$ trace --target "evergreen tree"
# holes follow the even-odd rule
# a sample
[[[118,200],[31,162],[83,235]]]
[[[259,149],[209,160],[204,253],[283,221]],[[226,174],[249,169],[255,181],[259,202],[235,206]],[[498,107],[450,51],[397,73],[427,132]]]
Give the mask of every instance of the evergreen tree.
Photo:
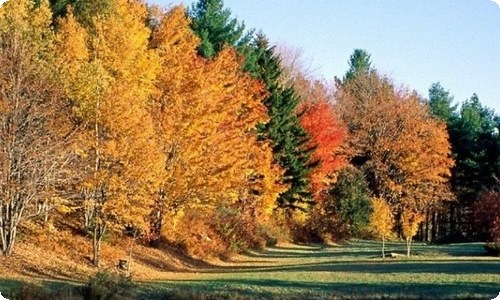
[[[304,204],[312,204],[311,198],[309,174],[311,170],[315,165],[310,163],[310,155],[313,149],[307,148],[308,136],[300,124],[296,111],[300,99],[292,87],[284,87],[280,85],[280,79],[282,72],[280,65],[279,58],[275,55],[273,47],[269,47],[267,39],[262,35],[258,35],[254,43],[254,50],[257,58],[253,74],[264,83],[269,94],[264,103],[268,109],[270,121],[261,128],[262,136],[273,141],[273,151],[278,162],[285,170],[285,183],[289,184],[289,189],[278,198],[280,208],[306,209]]]
[[[58,18],[66,16],[68,12],[68,7],[72,6],[74,15],[78,20],[78,21],[87,26],[92,24],[92,16],[105,14],[110,10],[114,3],[110,0],[49,0],[53,14],[53,19],[55,22]]]
[[[500,139],[498,133],[498,125],[494,111],[482,105],[475,93],[471,98],[463,103],[460,111],[455,118],[448,122],[448,129],[453,153],[456,163],[452,171],[451,186],[458,201],[451,211],[451,230],[455,229],[456,223],[460,224],[464,234],[470,238],[475,238],[478,229],[474,227],[472,207],[479,205],[477,202],[481,193],[498,187],[500,170]]]
[[[372,71],[371,61],[370,59],[371,55],[365,50],[361,49],[355,49],[349,60],[349,69],[346,74],[344,78],[344,82],[352,79],[361,74],[367,74]]]
[[[429,89],[429,95],[428,104],[432,114],[437,118],[445,122],[450,125],[456,120],[457,116],[456,110],[458,105],[453,105],[452,103],[454,99],[449,92],[444,89],[438,81],[437,83],[433,83]]]
[[[252,37],[252,32],[245,33],[245,26],[243,22],[239,23],[236,18],[231,18],[231,9],[225,8],[222,0],[200,0],[194,3],[188,11],[188,14],[192,20],[191,26],[193,30],[201,39],[198,51],[203,56],[210,59],[223,49],[224,45],[235,46],[238,50],[248,45]]]
[[[326,210],[330,210],[333,214],[337,215],[342,223],[347,226],[348,235],[359,235],[368,225],[372,211],[371,198],[371,193],[367,182],[363,172],[351,166],[343,169],[339,174],[337,182],[328,193],[328,197],[330,198],[331,207]]]
[[[470,99],[464,102],[461,109],[459,118],[450,129],[450,135],[454,153],[456,160],[456,165],[453,173],[452,184],[455,191],[460,197],[471,200],[475,199],[480,191],[490,189],[497,184],[497,179],[500,173],[498,166],[498,161],[500,157],[500,150],[498,147],[498,130],[494,111],[482,105],[475,93]]]

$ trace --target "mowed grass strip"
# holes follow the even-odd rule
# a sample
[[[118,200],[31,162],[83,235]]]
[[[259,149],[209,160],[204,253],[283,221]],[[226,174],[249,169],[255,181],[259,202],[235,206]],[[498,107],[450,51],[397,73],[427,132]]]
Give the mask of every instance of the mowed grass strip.
[[[485,256],[481,243],[432,246],[423,244],[416,244],[413,250],[415,254],[409,259],[402,257],[381,259],[380,244],[372,241],[357,241],[338,246],[327,247],[319,246],[293,246],[269,248],[260,252],[252,252],[230,265],[223,267],[205,270],[195,273],[180,273],[172,274],[172,280],[142,283],[142,295],[155,299],[164,299],[165,295],[170,295],[171,299],[334,299],[493,299],[500,291],[500,259]],[[403,243],[389,243],[388,252],[404,253],[405,248]]]

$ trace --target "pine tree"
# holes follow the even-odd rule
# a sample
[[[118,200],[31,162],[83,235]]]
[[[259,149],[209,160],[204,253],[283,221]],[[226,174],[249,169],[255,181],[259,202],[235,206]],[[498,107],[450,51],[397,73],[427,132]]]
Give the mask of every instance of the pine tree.
[[[371,55],[365,50],[361,49],[355,49],[349,60],[349,69],[346,74],[344,78],[344,82],[352,79],[361,74],[367,74],[372,71],[372,68],[370,59]]]
[[[310,187],[309,173],[316,165],[310,164],[312,148],[306,148],[309,140],[307,133],[300,124],[299,118],[295,112],[300,99],[292,87],[282,87],[280,81],[282,70],[280,66],[279,59],[274,52],[274,48],[268,46],[267,38],[259,34],[254,44],[255,52],[259,54],[255,67],[258,72],[254,75],[264,83],[269,94],[264,103],[267,107],[270,118],[269,122],[262,126],[262,136],[273,141],[275,158],[285,170],[285,183],[289,184],[289,188],[278,200],[281,208],[306,209],[305,204],[312,204]]]
[[[439,82],[433,83],[429,89],[429,95],[428,104],[430,108],[432,115],[441,120],[445,122],[449,125],[453,123],[456,120],[457,116],[456,110],[457,106],[452,104],[454,97],[449,95],[451,94],[443,88]]]
[[[235,46],[238,50],[248,44],[252,36],[252,32],[245,33],[245,27],[244,23],[239,23],[236,18],[231,18],[231,11],[224,7],[223,0],[201,0],[193,4],[187,13],[192,19],[191,27],[201,40],[198,48],[199,54],[210,59],[222,50],[225,45],[230,46]]]

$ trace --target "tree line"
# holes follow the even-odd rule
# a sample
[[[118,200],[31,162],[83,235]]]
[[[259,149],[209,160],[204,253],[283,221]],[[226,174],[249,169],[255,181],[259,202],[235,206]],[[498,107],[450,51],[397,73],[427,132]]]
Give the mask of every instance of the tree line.
[[[430,88],[428,100],[410,90],[400,87],[373,67],[368,52],[355,49],[345,76],[331,83],[314,77],[288,59],[285,52],[271,45],[263,32],[247,31],[243,23],[233,18],[221,0],[200,0],[187,9],[179,5],[166,10],[137,0],[80,1],[76,0],[9,0],[0,9],[0,230],[2,253],[12,255],[19,230],[29,221],[43,226],[58,221],[75,223],[93,243],[92,262],[98,267],[102,243],[108,234],[119,233],[152,246],[167,242],[180,245],[193,255],[217,256],[265,245],[283,238],[306,241],[375,235],[383,238],[404,237],[409,245],[416,234],[421,240],[499,239],[499,117],[473,97],[457,109],[449,92],[437,83]]]

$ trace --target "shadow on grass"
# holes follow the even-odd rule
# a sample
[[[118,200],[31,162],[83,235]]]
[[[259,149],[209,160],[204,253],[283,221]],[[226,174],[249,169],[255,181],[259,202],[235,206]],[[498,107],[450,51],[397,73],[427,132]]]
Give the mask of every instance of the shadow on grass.
[[[21,281],[17,280],[3,279],[1,280],[0,281],[0,291],[4,297],[10,298],[20,290],[25,283]]]
[[[482,274],[500,274],[500,261],[473,261],[461,260],[445,261],[429,260],[407,261],[403,260],[399,261],[368,261],[346,261],[342,262],[334,261],[330,261],[317,263],[291,264],[279,266],[250,267],[246,266],[241,266],[223,267],[216,269],[210,269],[199,272],[202,273],[258,273],[281,272],[342,272],[365,273],[372,273],[376,274],[383,273],[439,273],[456,275],[461,274],[469,274],[473,275]]]
[[[54,281],[50,280],[44,281],[38,283],[7,279],[0,279],[0,291],[3,297],[11,300],[20,299],[24,300],[39,299],[49,300],[50,299],[65,299],[69,300],[76,299],[82,299],[81,288],[84,284],[82,282],[70,281]]]
[[[361,258],[372,257],[380,257],[381,250],[377,249],[352,251],[344,251],[344,249],[328,250],[314,250],[314,252],[308,251],[289,251],[283,250],[276,248],[270,248],[257,252],[251,252],[246,254],[246,256],[257,258],[324,258],[347,257],[357,257]]]
[[[353,283],[327,283],[274,280],[250,280],[228,279],[226,280],[196,281],[166,282],[148,286],[143,286],[141,292],[142,296],[148,299],[158,299],[176,291],[184,291],[183,295],[188,295],[192,298],[209,299],[317,299],[408,299],[472,299],[483,298],[492,299],[498,292],[498,285],[493,283],[486,283],[474,284],[466,282],[459,282],[455,284],[405,283],[385,283],[375,284]],[[178,294],[176,299],[184,299]],[[201,297],[192,297],[199,294]],[[202,294],[207,298],[202,298]]]
[[[296,268],[286,268],[282,271],[290,272],[292,271],[299,272],[319,272],[323,271],[338,272],[380,273],[435,273],[458,274],[498,274],[500,270],[500,261],[496,262],[491,261],[487,262],[459,261],[412,261],[382,262],[350,262],[344,263],[332,262],[319,264],[303,265]]]
[[[264,250],[247,253],[247,256],[254,258],[274,258],[278,259],[295,258],[305,258],[346,257],[369,258],[380,257],[381,247],[380,242],[374,241],[354,241],[356,242],[346,241],[343,245],[337,246],[311,246],[307,248],[304,246],[292,247],[294,246],[282,247],[270,247]],[[486,253],[483,247],[483,243],[456,244],[446,245],[430,245],[419,243],[415,243],[412,248],[412,255],[423,257],[437,257],[441,256],[456,257],[464,256],[473,257],[485,256]],[[401,254],[406,254],[406,244],[399,242],[390,242],[386,244],[386,253],[394,252]]]

